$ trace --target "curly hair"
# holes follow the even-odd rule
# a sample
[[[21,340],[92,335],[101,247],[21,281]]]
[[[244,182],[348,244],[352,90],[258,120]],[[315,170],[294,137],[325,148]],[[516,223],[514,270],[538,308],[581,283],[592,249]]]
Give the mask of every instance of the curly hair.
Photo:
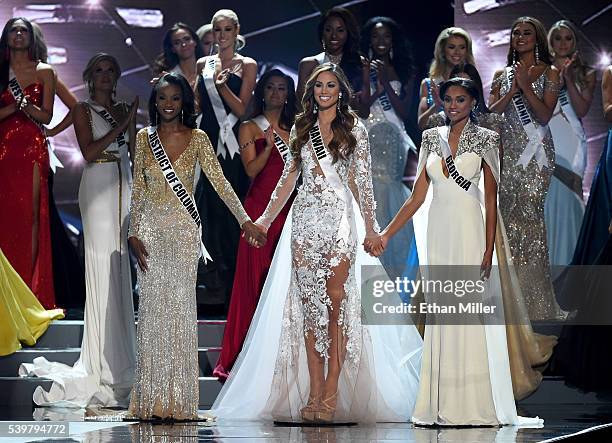
[[[332,121],[331,126],[333,137],[327,148],[331,155],[335,164],[340,158],[346,159],[354,152],[357,141],[351,131],[358,120],[357,115],[350,109],[349,104],[352,91],[349,81],[340,66],[330,63],[324,63],[315,68],[306,83],[304,95],[302,99],[302,112],[297,115],[295,123],[295,137],[291,142],[291,152],[297,166],[301,161],[300,155],[301,147],[307,143],[310,136],[309,131],[317,124],[318,114],[314,112],[315,106],[314,88],[318,77],[322,72],[331,72],[337,78],[341,94],[338,100],[340,104],[337,111],[336,118]]]
[[[361,50],[363,54],[369,54],[371,43],[371,33],[374,27],[380,22],[391,30],[392,39],[393,57],[389,57],[393,66],[403,84],[407,83],[410,78],[413,77],[415,71],[413,63],[413,58],[412,49],[401,26],[394,20],[390,17],[378,16],[368,20],[363,27],[361,34]]]
[[[158,90],[163,86],[169,84],[178,86],[181,90],[182,102],[182,124],[192,129],[196,128],[195,99],[194,93],[191,87],[187,81],[182,75],[174,73],[168,73],[160,77],[152,89],[148,104],[148,109],[150,125],[155,126],[158,120],[158,111],[156,105],[156,99]]]
[[[516,19],[512,24],[510,33],[511,38],[507,56],[507,66],[512,66],[514,59],[513,55],[512,34],[515,28],[522,23],[527,23],[533,26],[536,34],[536,46],[539,56],[539,60],[549,65],[552,65],[552,59],[549,50],[546,31],[544,26],[540,21],[535,18],[527,16],[523,16]]]
[[[264,90],[268,82],[271,77],[279,77],[284,79],[287,84],[287,101],[281,114],[279,123],[281,128],[289,131],[293,125],[295,120],[297,98],[296,97],[294,81],[290,76],[277,69],[272,69],[263,74],[257,83],[255,88],[252,101],[253,105],[253,110],[249,119],[251,119],[263,113]]]
[[[195,59],[197,60],[205,55],[199,38],[195,31],[188,25],[181,22],[177,22],[170,28],[166,32],[163,39],[162,48],[162,52],[155,60],[155,69],[156,74],[160,74],[161,72],[170,70],[177,66],[180,61],[177,54],[173,51],[172,38],[174,33],[180,30],[184,30],[188,32],[196,44],[195,51]]]

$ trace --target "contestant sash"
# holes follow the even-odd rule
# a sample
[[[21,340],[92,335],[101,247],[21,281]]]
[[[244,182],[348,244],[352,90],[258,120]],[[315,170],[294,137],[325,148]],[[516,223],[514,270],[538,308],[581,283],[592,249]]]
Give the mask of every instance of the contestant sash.
[[[337,195],[344,203],[344,210],[338,232],[338,240],[342,239],[348,241],[351,230],[355,224],[353,215],[352,202],[352,196],[350,191],[346,185],[345,187],[332,162],[332,157],[328,152],[323,140],[318,123],[318,121],[309,132],[310,140],[320,167],[327,181]]]
[[[282,138],[273,130],[274,139],[274,143],[280,155],[284,162],[286,162],[290,152],[289,148]],[[264,133],[271,125],[263,114],[262,114],[252,119],[257,125]]]
[[[115,128],[119,125],[109,112],[101,106],[88,101],[89,106],[102,118],[110,125],[113,130]],[[105,152],[114,153],[118,153],[121,147],[126,144],[125,139],[125,134],[126,133],[122,132],[116,137],[115,142],[117,145],[117,151],[104,150]]]
[[[520,156],[517,164],[526,168],[532,157],[535,157],[540,170],[548,164],[543,144],[543,139],[546,134],[547,126],[539,126],[534,123],[523,100],[521,92],[517,92],[512,98],[513,105],[519,117],[521,123],[525,132],[528,137],[528,143]],[[506,78],[508,87],[510,90],[514,76],[514,69],[511,67],[506,67]]]
[[[313,57],[317,62],[320,65],[324,63],[330,62],[329,58],[326,52],[322,52]]]
[[[386,92],[385,91],[379,96],[378,101],[383,111],[386,120],[397,127],[399,131],[401,139],[407,151],[412,149],[416,154],[416,147],[409,136],[407,135],[403,121],[399,117],[394,110]],[[371,92],[375,93],[377,86],[377,74],[375,70],[371,68],[370,72]]]
[[[560,90],[558,99],[562,110],[563,114],[570,124],[576,135],[580,140],[585,140],[586,135],[584,129],[580,120],[576,114],[570,101],[568,95],[566,86]]]
[[[448,142],[449,130],[449,126],[442,126],[437,128],[438,134],[439,134],[440,144],[444,160],[448,170],[449,174],[448,178],[455,182],[458,186],[479,202],[484,208],[485,204],[484,195],[480,190],[477,183],[472,182],[461,175],[458,170],[454,162],[451,149]]]
[[[217,89],[215,82],[215,77],[216,57],[207,57],[202,73],[203,79],[216,118],[219,125],[219,136],[217,146],[217,156],[221,155],[224,159],[226,155],[225,145],[232,159],[239,151],[239,144],[233,131],[233,127],[239,120],[237,116],[232,113],[227,114],[222,100]]]
[[[40,123],[34,119],[27,113],[23,112],[40,130],[45,138],[45,142],[47,146],[49,159],[49,165],[54,174],[57,168],[63,167],[63,165],[55,154],[53,149],[46,136],[46,128]],[[24,97],[24,93],[15,76],[12,76],[8,84],[8,88],[12,94],[15,101],[18,105]]]
[[[147,131],[150,148],[161,170],[168,185],[194,222],[199,230],[200,240],[202,232],[201,220],[198,212],[197,207],[188,190],[183,184],[179,176],[175,171],[157,133],[156,127],[148,126]],[[201,241],[200,242],[201,251],[200,256],[203,257],[205,263],[212,259]]]

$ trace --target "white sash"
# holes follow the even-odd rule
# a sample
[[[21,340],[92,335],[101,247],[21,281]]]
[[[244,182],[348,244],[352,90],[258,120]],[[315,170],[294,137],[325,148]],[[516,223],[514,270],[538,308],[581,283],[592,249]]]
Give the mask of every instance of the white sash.
[[[324,63],[330,62],[329,58],[326,52],[322,52],[313,57],[317,62],[320,65]]]
[[[183,184],[179,176],[175,171],[167,155],[157,132],[156,127],[150,126],[147,129],[149,145],[154,157],[158,163],[161,170],[168,185],[172,190],[177,199],[179,200],[198,228],[201,240],[202,232],[201,220],[198,212],[197,207],[188,190]],[[213,260],[200,240],[200,257],[203,257],[205,263]]]
[[[439,136],[441,149],[449,174],[448,178],[454,181],[461,189],[465,190],[468,194],[474,198],[484,207],[485,205],[484,195],[480,190],[477,183],[474,183],[462,176],[457,169],[452,156],[452,152],[448,140],[450,129],[448,126],[442,126],[437,128]]]
[[[351,230],[356,233],[356,229],[353,211],[352,195],[348,187],[344,186],[341,179],[332,163],[332,157],[328,152],[323,140],[320,130],[318,121],[309,132],[311,144],[313,148],[320,167],[329,184],[337,195],[344,203],[344,212],[340,224],[338,232],[338,240],[342,239],[348,242]]]
[[[560,90],[558,99],[560,106],[565,117],[566,117],[578,139],[583,140],[587,137],[586,136],[584,129],[580,120],[576,114],[570,101],[569,98],[566,87],[564,87]]]
[[[290,150],[289,148],[282,138],[273,130],[274,139],[274,143],[282,159],[286,163]],[[256,116],[253,120],[262,131],[264,132],[271,126],[266,117],[263,114]]]
[[[406,149],[405,151],[412,150],[416,153],[417,152],[416,147],[410,137],[407,135],[403,121],[399,117],[394,110],[386,92],[384,92],[379,96],[378,101],[382,109],[386,120],[398,128],[402,142]],[[377,86],[377,75],[375,70],[371,68],[370,72],[371,92],[375,93]]]
[[[88,105],[101,117],[110,125],[112,129],[117,128],[118,124],[111,114],[99,104],[88,101]],[[126,144],[125,139],[125,132],[121,132],[116,138],[114,142],[117,146],[117,150],[110,150],[108,149],[103,152],[118,154],[121,148]]]
[[[42,124],[35,120],[28,114],[24,112],[24,113],[31,121],[37,125],[45,138],[45,143],[46,143],[48,152],[50,169],[55,173],[57,168],[63,168],[63,165],[55,154],[54,150],[48,140],[46,136],[46,128]],[[8,84],[8,88],[12,94],[14,99],[17,104],[21,101],[24,96],[23,90],[19,84],[11,69],[10,71],[11,77]]]
[[[513,104],[518,115],[524,130],[528,137],[528,142],[523,152],[519,158],[517,164],[526,168],[532,157],[535,157],[540,171],[543,167],[548,166],[548,162],[542,141],[546,134],[547,126],[538,126],[533,122],[522,97],[522,93],[518,92],[512,98]],[[506,79],[508,83],[508,88],[511,88],[513,77],[514,79],[514,71],[512,67],[506,67]]]
[[[202,72],[203,80],[216,118],[220,128],[217,146],[217,156],[221,155],[224,159],[226,156],[226,145],[232,159],[239,151],[239,145],[237,140],[233,131],[233,126],[238,122],[239,118],[233,113],[227,114],[215,83],[215,75],[216,57],[208,57]]]

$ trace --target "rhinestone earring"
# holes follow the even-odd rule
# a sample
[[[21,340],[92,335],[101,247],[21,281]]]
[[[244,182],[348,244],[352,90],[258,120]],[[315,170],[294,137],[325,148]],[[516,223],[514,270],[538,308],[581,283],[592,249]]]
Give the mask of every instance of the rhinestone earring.
[[[180,119],[181,123],[182,125],[183,123],[183,109],[181,109]]]
[[[317,114],[318,112],[318,104],[315,102],[313,109],[313,114]]]
[[[535,56],[536,66],[539,62],[539,48],[537,44],[536,43],[535,50]]]
[[[394,57],[394,55],[393,48],[391,48],[389,52],[389,56],[392,61]]]
[[[341,108],[341,102],[342,96],[342,92],[340,92],[338,98],[337,102],[337,106],[338,112]]]
[[[512,52],[512,65],[515,65],[517,62],[517,52],[515,48]]]

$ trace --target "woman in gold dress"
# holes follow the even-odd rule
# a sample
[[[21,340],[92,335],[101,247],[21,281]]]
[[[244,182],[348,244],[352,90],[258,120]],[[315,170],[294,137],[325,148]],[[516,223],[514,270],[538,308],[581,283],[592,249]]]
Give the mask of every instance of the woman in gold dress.
[[[152,125],[140,131],[137,136],[134,172],[134,181],[130,216],[129,243],[137,258],[139,267],[140,303],[137,342],[138,349],[136,379],[131,395],[130,414],[142,419],[160,418],[178,420],[196,419],[199,400],[197,343],[196,272],[200,254],[208,255],[205,249],[200,247],[200,220],[192,195],[195,165],[197,161],[221,198],[226,203],[244,231],[251,244],[264,243],[265,237],[249,219],[238,198],[225,178],[206,134],[195,128],[194,95],[188,83],[181,75],[164,74],[153,89],[149,102],[149,114]]]

